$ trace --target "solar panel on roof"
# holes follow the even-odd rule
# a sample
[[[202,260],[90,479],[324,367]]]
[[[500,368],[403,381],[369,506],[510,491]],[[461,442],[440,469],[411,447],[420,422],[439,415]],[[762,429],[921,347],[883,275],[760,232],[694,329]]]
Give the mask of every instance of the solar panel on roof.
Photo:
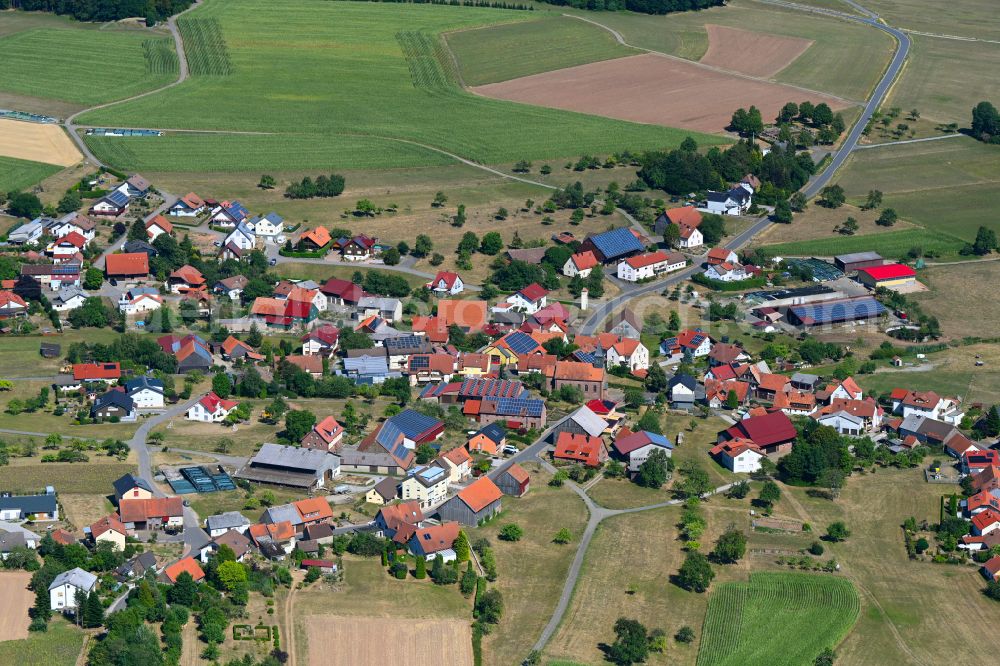
[[[414,410],[406,410],[390,418],[387,422],[391,422],[410,439],[412,439],[419,435],[436,426],[440,421],[433,417],[428,416]]]
[[[510,349],[516,354],[522,354],[532,351],[538,347],[538,343],[528,335],[522,332],[516,332],[509,335],[505,338],[505,342]]]
[[[508,398],[501,398],[497,403],[497,413],[504,415],[521,415],[541,417],[542,409],[544,404],[542,400],[536,399]]]
[[[410,369],[425,369],[429,368],[429,364],[430,358],[427,356],[412,356],[410,359]]]
[[[638,252],[644,249],[642,245],[629,228],[622,227],[592,236],[590,240],[597,249],[606,259],[610,259],[634,252]]]

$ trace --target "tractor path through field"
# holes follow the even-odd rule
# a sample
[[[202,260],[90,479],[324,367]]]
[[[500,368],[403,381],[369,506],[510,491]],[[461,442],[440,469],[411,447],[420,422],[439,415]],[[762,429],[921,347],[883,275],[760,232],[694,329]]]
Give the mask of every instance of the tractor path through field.
[[[294,604],[297,586],[301,581],[297,571],[293,575],[292,584],[285,602],[284,617],[285,615],[284,629],[285,635],[283,639],[285,643],[284,651],[289,655],[287,663],[291,666],[296,666],[297,659],[296,650],[296,646]]]
[[[915,655],[901,635],[893,622],[874,594],[855,577],[848,573],[846,577],[862,592],[864,597],[870,600],[885,620],[897,644],[903,652],[909,656],[914,662],[920,666],[930,666]]]
[[[872,144],[858,145],[855,150],[860,150],[895,146],[897,145],[917,143],[947,139],[967,136],[959,133],[945,135],[905,140]]]
[[[89,633],[85,633],[80,652],[76,659],[75,666],[85,666],[87,662],[88,652],[88,648],[92,635]]]
[[[95,166],[106,166],[90,150],[79,133],[75,123],[75,119],[85,113],[142,98],[174,87],[184,82],[189,76],[189,69],[181,36],[176,24],[178,18],[201,5],[201,0],[196,0],[185,10],[169,18],[167,22],[167,27],[173,39],[178,58],[179,72],[176,80],[161,87],[123,99],[97,105],[78,111],[70,116],[62,123],[66,130],[88,160]]]
[[[776,83],[773,79],[739,72],[701,62],[686,59],[678,56],[628,43],[620,32],[608,26],[588,18],[572,14],[563,14],[563,16],[576,19],[593,25],[609,32],[619,44],[656,56],[695,66],[703,69],[747,80],[772,84]],[[797,89],[801,91],[834,99],[849,105],[860,106],[863,102],[815,90],[794,84],[782,83],[782,85]]]
[[[658,509],[682,504],[684,500],[676,499],[644,506],[625,509],[609,509],[595,502],[587,493],[584,488],[572,482],[567,482],[568,486],[581,498],[589,512],[588,522],[582,535],[556,608],[532,649],[541,651],[556,632],[571,601],[589,545],[600,523],[607,518],[615,516]],[[555,473],[556,469],[539,455],[543,449],[536,449],[537,443],[530,448],[536,451],[537,462],[550,473]],[[731,483],[718,487],[701,497],[706,497],[725,492],[735,484]]]

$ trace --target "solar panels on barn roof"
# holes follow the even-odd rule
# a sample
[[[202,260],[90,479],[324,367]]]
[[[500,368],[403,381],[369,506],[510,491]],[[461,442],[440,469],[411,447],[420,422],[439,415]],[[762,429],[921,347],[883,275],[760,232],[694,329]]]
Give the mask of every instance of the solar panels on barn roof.
[[[533,417],[540,417],[544,408],[544,402],[539,399],[517,398],[501,398],[497,403],[497,414],[508,416],[521,415]]]
[[[643,251],[644,247],[629,228],[623,227],[593,235],[589,239],[594,246],[604,257],[608,261],[631,253]]]
[[[423,414],[411,409],[407,409],[394,416],[387,420],[386,424],[392,423],[396,427],[408,438],[412,440],[441,423],[438,419]]]
[[[514,332],[505,337],[504,340],[508,347],[516,354],[524,354],[532,351],[538,347],[538,342],[525,333],[521,332]]]
[[[520,397],[525,391],[521,382],[508,380],[467,378],[463,382],[459,393],[462,398],[482,398],[491,399]]]

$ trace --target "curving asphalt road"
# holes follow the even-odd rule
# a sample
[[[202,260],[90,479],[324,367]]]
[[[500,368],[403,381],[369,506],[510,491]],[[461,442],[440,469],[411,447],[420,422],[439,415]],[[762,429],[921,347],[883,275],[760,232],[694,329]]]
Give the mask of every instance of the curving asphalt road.
[[[807,199],[816,196],[831,180],[853,151],[858,148],[858,143],[871,117],[881,104],[908,56],[911,41],[907,34],[882,22],[877,15],[854,2],[849,3],[866,16],[807,6],[781,0],[757,0],[764,3],[861,23],[890,34],[897,40],[898,47],[891,62],[865,105],[861,115],[825,169],[809,181],[801,190]],[[604,320],[634,298],[669,287],[689,278],[700,269],[697,265],[675,273],[665,279],[635,287],[597,307],[582,325],[580,330],[582,334],[593,335]],[[732,249],[741,249],[770,224],[767,217],[763,217],[727,245]],[[581,19],[609,30],[619,42],[625,43],[623,37],[612,29],[590,20]]]

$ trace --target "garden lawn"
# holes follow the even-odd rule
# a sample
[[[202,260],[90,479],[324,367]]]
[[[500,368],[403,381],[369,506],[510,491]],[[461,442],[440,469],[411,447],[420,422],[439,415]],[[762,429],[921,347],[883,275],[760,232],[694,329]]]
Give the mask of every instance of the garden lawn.
[[[523,21],[504,25],[459,31],[445,35],[447,43],[457,59],[462,82],[469,87],[503,81],[548,71],[636,54],[640,51],[618,44],[610,33],[597,26],[564,16],[551,16],[533,21]]]
[[[0,664],[43,664],[47,666],[74,666],[77,662],[84,641],[84,633],[69,622],[56,616],[49,624],[46,632],[31,633],[27,639],[0,642]]]
[[[61,170],[60,166],[2,156],[0,156],[0,192],[20,191],[30,187]]]
[[[809,662],[825,648],[835,646],[854,624],[860,608],[858,595],[850,581],[826,574],[780,573],[753,573],[748,583],[736,582],[723,584],[713,591],[702,631],[702,640],[697,662],[699,666],[741,665],[747,663],[762,663],[793,666]]]
[[[47,98],[87,106],[124,98],[164,85],[177,78],[177,59],[169,38],[149,31],[97,30],[86,24],[69,23],[60,20],[0,36],[0,60],[5,64],[0,70],[0,91],[41,98]],[[10,18],[0,15],[0,26]]]
[[[454,74],[454,64],[438,35],[443,32],[487,24],[529,19],[528,13],[484,8],[295,0],[277,4],[265,0],[207,1],[183,20],[204,22],[203,29],[218,30],[224,41],[201,42],[188,56],[196,62],[215,63],[218,74],[198,74],[171,90],[87,114],[81,121],[92,124],[267,132],[280,136],[169,136],[127,143],[88,139],[98,152],[118,165],[148,170],[200,170],[258,171],[266,164],[275,169],[324,165],[328,168],[383,167],[441,163],[441,157],[423,153],[387,151],[388,138],[428,144],[482,162],[504,162],[677,145],[689,132],[483,99],[462,91]],[[224,88],[226,95],[253,103],[219,104],[219,94]],[[699,140],[708,145],[726,140],[702,135]]]
[[[504,514],[486,527],[467,530],[471,541],[483,536],[492,542],[497,563],[498,577],[495,585],[504,596],[505,608],[504,619],[484,641],[484,664],[502,666],[517,663],[526,655],[549,619],[562,590],[570,564],[574,556],[587,519],[587,511],[579,497],[569,487],[553,488],[547,485],[551,476],[534,465],[527,465],[531,478],[531,489],[524,498],[503,497]],[[501,541],[497,537],[500,528],[507,523],[516,523],[524,529],[524,537],[518,542]],[[574,535],[570,543],[560,545],[552,542],[555,533],[564,526]]]
[[[94,452],[87,452],[90,462],[70,463],[43,463],[20,459],[14,459],[15,464],[0,467],[0,487],[7,491],[27,493],[41,492],[46,486],[53,485],[58,493],[93,493],[95,489],[112,491],[112,482],[127,473],[135,472],[135,463],[122,463]],[[44,453],[39,449],[38,456]]]

